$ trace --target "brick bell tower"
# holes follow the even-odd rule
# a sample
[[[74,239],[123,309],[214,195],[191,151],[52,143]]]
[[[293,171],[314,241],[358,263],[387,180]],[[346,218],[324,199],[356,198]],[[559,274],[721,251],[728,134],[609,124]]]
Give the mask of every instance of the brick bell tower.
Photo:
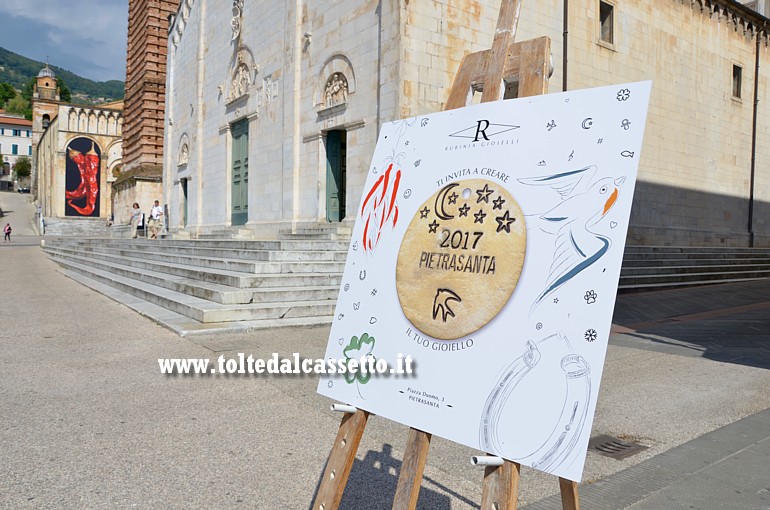
[[[158,180],[162,175],[163,149],[163,136],[168,25],[169,16],[177,11],[180,0],[129,0],[127,57],[125,89],[125,99],[123,115],[123,158],[122,173],[138,169],[145,175],[157,172]]]

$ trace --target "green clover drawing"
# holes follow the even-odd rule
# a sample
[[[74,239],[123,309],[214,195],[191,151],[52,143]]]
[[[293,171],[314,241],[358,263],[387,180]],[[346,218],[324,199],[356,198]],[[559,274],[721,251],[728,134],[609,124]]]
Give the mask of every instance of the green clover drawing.
[[[348,344],[343,350],[347,365],[349,366],[349,362],[354,359],[359,360],[364,357],[370,357],[374,359],[374,356],[371,354],[375,344],[375,338],[370,336],[365,332],[360,338],[353,336]],[[344,377],[347,383],[351,384],[356,381],[361,384],[366,384],[371,378],[372,372],[362,373],[360,368],[353,374],[349,370],[345,372]]]

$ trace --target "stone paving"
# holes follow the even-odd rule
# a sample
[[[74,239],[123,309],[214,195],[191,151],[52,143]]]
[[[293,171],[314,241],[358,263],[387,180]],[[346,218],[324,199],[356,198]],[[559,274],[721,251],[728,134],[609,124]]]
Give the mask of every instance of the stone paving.
[[[63,276],[39,247],[39,237],[20,235],[0,249],[3,277],[0,286],[0,428],[0,509],[206,508],[309,509],[340,418],[328,410],[329,400],[316,394],[314,377],[188,377],[160,375],[156,359],[166,357],[229,357],[241,352],[261,357],[298,352],[310,358],[323,355],[329,327],[277,329],[246,334],[206,335],[182,338],[115,302]],[[619,296],[592,435],[607,434],[644,444],[649,449],[620,461],[589,452],[580,492],[583,509],[770,508],[770,387],[768,317],[769,281]],[[374,416],[368,425],[342,504],[343,510],[390,508],[408,430],[402,426]],[[471,450],[434,437],[418,508],[437,510],[480,508],[482,471],[469,465]],[[555,478],[523,468],[519,502],[525,509],[560,508]],[[7,210],[6,195],[0,194],[0,205]]]

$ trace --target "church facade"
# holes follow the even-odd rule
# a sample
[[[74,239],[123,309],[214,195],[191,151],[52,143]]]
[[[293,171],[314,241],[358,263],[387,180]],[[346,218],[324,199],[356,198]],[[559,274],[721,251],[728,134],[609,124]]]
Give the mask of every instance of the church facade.
[[[96,106],[68,104],[60,102],[54,72],[47,66],[38,74],[33,95],[32,147],[33,161],[33,189],[47,234],[62,235],[105,234],[108,221],[112,214],[112,184],[118,174],[122,158],[122,101]]]
[[[169,231],[194,235],[226,229],[267,237],[305,226],[353,221],[381,123],[441,110],[463,55],[491,47],[500,0],[463,1],[349,0],[302,2],[266,2],[259,0],[183,0],[169,27],[162,197],[168,208]],[[701,245],[770,245],[770,150],[765,145],[770,127],[768,98],[767,18],[731,0],[607,0],[571,0],[565,13],[563,0],[524,1],[516,41],[547,35],[552,41],[553,72],[549,92],[652,79],[653,91],[628,241],[632,244]],[[506,97],[515,96],[515,84],[506,84]]]
[[[103,228],[112,214],[111,187],[117,176],[122,157],[122,104],[102,107],[93,107],[61,103],[41,136],[36,153],[37,181],[37,200],[46,225],[46,233],[65,235],[87,233],[103,233]]]

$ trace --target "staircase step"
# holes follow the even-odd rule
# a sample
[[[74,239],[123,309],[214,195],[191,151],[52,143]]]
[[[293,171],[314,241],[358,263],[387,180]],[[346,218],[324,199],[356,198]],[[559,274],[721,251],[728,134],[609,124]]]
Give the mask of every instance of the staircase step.
[[[330,273],[342,273],[344,266],[344,261],[327,260],[314,260],[308,255],[309,260],[295,260],[289,256],[287,260],[268,260],[270,257],[262,257],[266,260],[215,257],[202,254],[182,254],[163,251],[157,248],[151,251],[147,250],[137,250],[114,247],[104,247],[86,246],[78,249],[68,248],[72,251],[118,256],[122,258],[148,261],[161,261],[166,263],[237,272],[249,274],[282,273],[286,274],[315,272]]]
[[[341,267],[337,271],[338,263],[320,263],[311,265],[300,263],[285,263],[259,267],[269,272],[262,273],[255,269],[253,273],[246,273],[157,260],[132,257],[125,257],[117,255],[84,250],[79,251],[69,248],[62,248],[49,243],[45,248],[48,253],[56,251],[63,253],[75,255],[85,252],[91,258],[144,270],[222,285],[226,285],[240,289],[266,287],[284,286],[294,287],[312,285],[322,285],[339,284],[342,273]],[[317,273],[307,272],[306,270],[321,267]]]
[[[92,279],[143,299],[203,323],[219,322],[325,316],[332,315],[335,303],[329,300],[279,303],[260,303],[223,305],[184,294],[154,285],[124,277],[70,260],[54,257],[55,261],[67,269],[78,272]]]
[[[187,336],[223,333],[233,333],[281,327],[304,327],[329,324],[331,320],[331,315],[327,317],[311,317],[253,320],[249,321],[202,323],[102,283],[76,272],[65,269],[59,269],[61,273],[74,280],[126,306],[183,337]]]
[[[770,270],[754,270],[756,271],[734,272],[700,272],[684,274],[676,274],[664,275],[658,274],[630,276],[621,276],[620,281],[620,285],[647,285],[684,282],[699,282],[708,281],[721,282],[732,279],[758,279],[770,277]]]
[[[643,276],[650,275],[686,275],[694,273],[751,273],[759,271],[770,271],[770,260],[766,263],[762,264],[740,264],[718,265],[693,265],[692,262],[688,265],[662,266],[629,267],[624,265],[621,270],[621,277]]]
[[[646,284],[622,284],[618,286],[618,293],[625,293],[642,292],[656,290],[671,290],[679,288],[735,283],[755,281],[765,279],[763,278],[732,278],[720,280],[706,280],[702,281],[698,280],[683,281]]]

